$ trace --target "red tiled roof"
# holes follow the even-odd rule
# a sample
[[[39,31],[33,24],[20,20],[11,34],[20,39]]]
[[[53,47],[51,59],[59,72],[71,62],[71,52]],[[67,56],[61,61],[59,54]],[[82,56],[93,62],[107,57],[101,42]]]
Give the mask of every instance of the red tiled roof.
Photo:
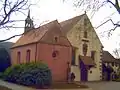
[[[104,62],[116,62],[116,59],[107,51],[103,51],[102,60]]]
[[[31,30],[25,34],[21,36],[21,37],[12,47],[12,48],[24,45],[33,43],[37,42],[41,40],[42,41],[46,41],[44,40],[49,41],[49,38],[53,37],[52,34],[48,34],[47,38],[48,37],[47,39],[43,39],[42,37],[50,30],[53,29],[57,29],[55,28],[60,29],[57,31],[60,31],[61,27],[57,20],[56,20],[54,21],[53,21],[42,26],[40,26],[40,27],[33,30]],[[66,40],[62,40],[61,43],[62,41],[61,45],[63,43],[64,45],[66,41],[70,43],[69,44],[71,43],[66,39],[64,38],[67,38],[63,36],[60,37],[64,37],[62,38],[64,39]]]
[[[81,59],[85,65],[95,65],[94,60],[91,60],[93,59],[89,56],[80,56]]]

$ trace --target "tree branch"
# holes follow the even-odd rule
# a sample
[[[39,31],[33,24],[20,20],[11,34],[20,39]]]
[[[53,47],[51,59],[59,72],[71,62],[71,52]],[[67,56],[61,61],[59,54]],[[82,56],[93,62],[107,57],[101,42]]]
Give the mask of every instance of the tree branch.
[[[0,40],[0,42],[3,42],[11,39],[15,37],[23,35],[24,34],[18,34],[20,35],[15,35],[3,40]]]
[[[18,36],[22,36],[24,33],[21,34],[12,36],[6,39],[2,40],[0,40],[0,42],[3,42],[9,40]],[[3,28],[5,28],[7,27],[8,28],[25,28],[23,27],[15,27],[11,26],[7,26]],[[39,26],[39,27],[43,24],[49,21],[50,20],[46,20],[46,21],[41,22]],[[33,32],[34,30],[34,34],[36,37],[37,32],[36,34],[34,29]]]
[[[113,50],[113,54],[117,57],[115,58],[120,58],[120,48],[116,48]]]
[[[106,1],[113,5],[120,15],[120,8],[118,0],[115,0],[115,5],[112,1],[108,0]]]
[[[110,23],[111,21],[114,26],[120,27],[120,24],[116,23],[114,23],[112,19],[108,19],[108,20],[99,25],[100,26],[95,27],[95,29],[97,29],[103,25],[110,21]]]
[[[97,29],[103,25],[109,22],[109,21],[112,22],[113,26],[115,26],[115,27],[107,31],[108,32],[108,36],[109,38],[111,34],[112,36],[111,31],[115,31],[118,27],[120,27],[119,21],[120,22],[119,20],[117,23],[114,23],[112,19],[108,19],[108,20],[99,25],[100,26],[95,27],[95,29]]]
[[[15,3],[13,0],[14,3],[9,2],[9,0],[5,0],[3,6],[3,10],[4,14],[2,14],[2,19],[0,21],[0,28],[2,25],[9,24],[7,23],[11,22],[10,18],[12,14],[18,12],[23,12],[20,10],[26,10],[29,8],[27,6],[28,0],[17,0]],[[23,8],[26,7],[25,9]],[[2,11],[1,10],[1,12],[2,12]]]

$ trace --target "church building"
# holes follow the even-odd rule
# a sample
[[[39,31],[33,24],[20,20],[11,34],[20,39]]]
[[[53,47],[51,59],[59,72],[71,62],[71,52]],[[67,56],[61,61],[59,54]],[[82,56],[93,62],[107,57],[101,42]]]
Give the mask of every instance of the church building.
[[[101,61],[102,56],[102,52],[103,46],[98,37],[86,13],[84,14],[59,23],[57,20],[55,20],[39,27],[34,29],[34,25],[32,20],[30,17],[30,10],[25,21],[25,29],[24,33],[18,41],[12,46],[11,51],[11,56],[12,60],[11,61],[12,65],[24,63],[33,62],[37,62],[41,61],[47,64],[48,64],[48,66],[51,70],[52,71],[53,81],[67,81],[68,77],[68,75],[70,72],[75,74],[75,81],[97,81],[102,79],[102,59]]]
[[[62,31],[67,37],[73,47],[72,52],[72,59],[71,68],[71,72],[74,72],[76,77],[75,80],[76,81],[97,81],[102,80],[102,54],[103,46],[92,25],[86,13],[64,21],[60,23],[63,29],[62,30]]]
[[[25,21],[25,29],[24,33],[16,43],[12,46],[11,51],[11,56],[12,60],[11,61],[12,65],[24,63],[35,62],[41,62],[39,61],[46,63],[51,70],[52,74],[52,77],[53,81],[65,81],[67,80],[70,66],[72,54],[72,47],[69,41],[66,36],[63,35],[61,31],[63,31],[60,29],[62,29],[60,25],[57,20],[55,20],[37,28],[34,28],[33,22],[30,17],[30,12],[29,12],[27,17]]]

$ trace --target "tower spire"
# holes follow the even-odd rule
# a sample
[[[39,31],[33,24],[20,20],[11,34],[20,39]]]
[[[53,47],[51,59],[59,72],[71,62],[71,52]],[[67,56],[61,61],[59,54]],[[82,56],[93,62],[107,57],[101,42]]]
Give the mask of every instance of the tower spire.
[[[29,9],[27,18],[25,20],[25,28],[24,33],[28,32],[29,31],[34,28],[33,20],[30,18],[30,9]]]
[[[30,17],[30,10],[29,8],[28,15],[27,17],[31,18]]]

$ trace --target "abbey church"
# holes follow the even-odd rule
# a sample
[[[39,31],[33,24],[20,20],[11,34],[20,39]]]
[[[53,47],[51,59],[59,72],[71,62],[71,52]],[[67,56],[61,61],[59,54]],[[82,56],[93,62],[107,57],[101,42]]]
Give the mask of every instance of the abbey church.
[[[34,25],[32,20],[30,17],[30,10],[27,17],[25,21],[24,35],[22,35],[18,41],[12,46],[11,51],[11,61],[12,65],[24,63],[33,62],[39,62],[41,61],[47,64],[49,64],[48,65],[52,72],[53,81],[67,81],[69,73],[72,72],[75,74],[75,81],[92,81],[101,80],[102,78],[102,59],[101,61],[102,56],[102,52],[103,46],[100,41],[86,13],[79,16],[77,16],[62,22],[58,22],[57,20],[52,21],[37,28],[34,28]]]

